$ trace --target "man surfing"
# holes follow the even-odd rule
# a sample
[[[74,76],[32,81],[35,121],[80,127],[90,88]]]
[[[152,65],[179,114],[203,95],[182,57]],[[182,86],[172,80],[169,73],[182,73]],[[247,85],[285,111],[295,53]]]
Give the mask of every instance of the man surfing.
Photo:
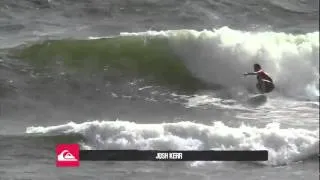
[[[250,75],[257,75],[258,84],[257,82],[256,86],[257,88],[262,94],[264,93],[268,93],[272,91],[275,87],[272,79],[268,74],[264,72],[259,64],[253,64],[254,72],[246,73],[244,74],[245,76]]]

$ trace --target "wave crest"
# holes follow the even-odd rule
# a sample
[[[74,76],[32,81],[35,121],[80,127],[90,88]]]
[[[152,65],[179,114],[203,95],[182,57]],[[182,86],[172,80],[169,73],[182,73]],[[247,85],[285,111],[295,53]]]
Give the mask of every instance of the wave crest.
[[[249,32],[234,30],[224,27],[219,29],[198,31],[192,30],[151,31],[136,33],[121,33],[120,36],[104,38],[91,38],[87,40],[64,40],[48,41],[26,47],[16,54],[20,57],[38,65],[44,65],[61,63],[70,67],[79,69],[104,70],[112,68],[121,69],[122,74],[137,74],[146,77],[152,76],[156,81],[191,89],[198,89],[208,87],[203,84],[217,85],[228,88],[255,89],[255,79],[251,77],[243,78],[242,73],[252,70],[252,64],[259,62],[275,81],[276,91],[289,96],[315,99],[319,98],[319,32],[296,35],[276,32]]]

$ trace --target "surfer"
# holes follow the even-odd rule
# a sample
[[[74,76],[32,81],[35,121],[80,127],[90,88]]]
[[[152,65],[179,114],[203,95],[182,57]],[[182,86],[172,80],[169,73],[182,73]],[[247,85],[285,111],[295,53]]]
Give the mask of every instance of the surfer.
[[[268,74],[264,72],[259,64],[253,64],[254,72],[245,73],[244,75],[246,76],[249,75],[257,75],[258,84],[257,82],[256,86],[257,88],[260,92],[261,93],[267,93],[271,92],[274,88],[275,87],[272,79]]]

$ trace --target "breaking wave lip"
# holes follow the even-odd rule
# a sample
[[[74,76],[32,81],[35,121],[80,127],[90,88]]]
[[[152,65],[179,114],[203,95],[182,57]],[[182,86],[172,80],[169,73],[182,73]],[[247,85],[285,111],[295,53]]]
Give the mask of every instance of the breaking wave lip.
[[[184,89],[200,89],[212,85],[217,85],[229,89],[236,89],[236,91],[246,91],[250,89],[255,89],[255,81],[252,77],[242,78],[243,72],[252,71],[252,63],[260,63],[265,70],[271,75],[274,80],[276,87],[275,91],[287,96],[302,99],[319,100],[319,32],[315,32],[303,34],[290,34],[282,32],[254,32],[234,30],[227,27],[223,27],[218,29],[198,31],[185,29],[178,30],[136,32],[122,32],[119,36],[99,37],[90,37],[86,40],[53,40],[29,45],[14,53],[17,57],[28,60],[37,65],[51,65],[62,64],[77,69],[89,68],[94,71],[100,70],[108,73],[110,69],[117,68],[130,75],[135,74],[146,76],[153,76],[157,81],[175,85]]]
[[[221,122],[215,122],[211,125],[206,125],[187,121],[183,121],[174,123],[150,124],[139,124],[134,122],[124,121],[96,121],[98,120],[81,123],[77,123],[71,122],[55,126],[44,127],[40,126],[36,127],[32,126],[26,129],[27,134],[47,135],[54,134],[78,134],[84,137],[84,141],[83,148],[94,149],[148,149],[165,150],[169,149],[180,150],[198,150],[202,149],[221,150],[268,150],[269,154],[269,161],[260,163],[267,165],[283,165],[298,161],[308,160],[312,157],[318,156],[319,148],[319,130],[313,131],[301,129],[288,128],[290,129],[281,128],[279,123],[270,123],[262,128],[255,127],[243,124],[239,127],[229,127]]]
[[[274,79],[276,86],[276,90],[288,96],[310,98],[314,100],[319,100],[319,32],[312,32],[304,34],[293,34],[281,32],[254,32],[234,30],[227,27],[223,27],[218,29],[198,31],[192,30],[158,31],[153,31],[129,33],[121,33],[120,36],[136,36],[147,37],[151,36],[160,37],[168,37],[171,46],[191,72],[195,76],[206,82],[218,84],[228,87],[244,86],[255,88],[251,78],[241,78],[243,72],[252,71],[252,63],[260,63],[263,67]]]

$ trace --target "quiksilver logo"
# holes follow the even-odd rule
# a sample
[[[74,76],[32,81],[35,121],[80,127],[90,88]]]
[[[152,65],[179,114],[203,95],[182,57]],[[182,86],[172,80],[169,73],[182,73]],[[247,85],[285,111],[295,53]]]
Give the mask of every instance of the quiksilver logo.
[[[63,150],[58,156],[58,158],[57,156],[58,161],[78,161],[68,150]]]

